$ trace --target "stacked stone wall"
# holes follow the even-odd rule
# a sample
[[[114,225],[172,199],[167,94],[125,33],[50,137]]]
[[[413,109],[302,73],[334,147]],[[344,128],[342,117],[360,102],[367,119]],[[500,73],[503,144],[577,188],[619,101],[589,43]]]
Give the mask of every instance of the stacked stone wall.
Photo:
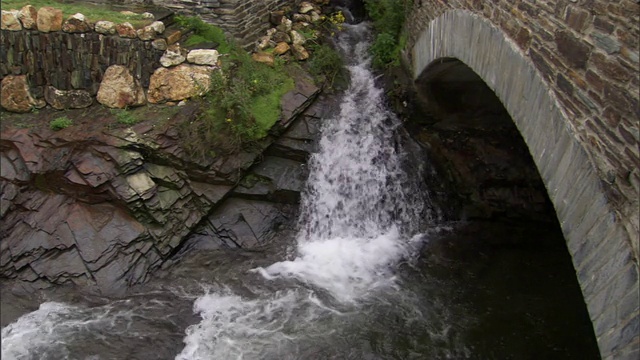
[[[191,15],[198,15],[207,22],[220,27],[228,33],[233,35],[240,45],[244,47],[248,47],[270,26],[269,21],[269,12],[280,9],[287,5],[292,6],[295,1],[287,0],[253,0],[249,1],[233,0],[158,0],[154,2],[158,5],[165,6],[176,12]]]
[[[9,75],[27,75],[33,95],[39,99],[43,96],[44,88],[49,85],[61,90],[87,90],[92,95],[96,94],[105,71],[111,65],[125,65],[144,87],[148,87],[150,77],[156,68],[160,67],[159,60],[164,51],[154,48],[151,41],[120,37],[116,35],[109,36],[91,32],[79,34],[75,33],[58,32],[44,33],[32,30],[14,31],[1,30],[0,35],[0,80]]]

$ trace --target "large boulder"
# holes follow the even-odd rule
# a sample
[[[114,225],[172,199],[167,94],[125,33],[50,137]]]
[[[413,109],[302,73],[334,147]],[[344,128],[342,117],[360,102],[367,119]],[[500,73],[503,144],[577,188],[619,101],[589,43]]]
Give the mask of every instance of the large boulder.
[[[306,38],[296,30],[293,30],[289,32],[289,34],[291,38],[291,43],[295,45],[304,45],[306,41]]]
[[[137,34],[136,30],[133,26],[133,25],[127,22],[124,23],[115,25],[116,31],[120,37],[127,38],[136,38]]]
[[[186,60],[187,54],[187,50],[181,47],[178,43],[168,46],[160,60],[160,64],[165,67],[169,67],[178,65],[182,63]]]
[[[0,105],[8,111],[22,113],[31,111],[34,108],[44,107],[45,105],[42,100],[36,100],[30,93],[26,75],[7,75],[2,81],[0,85]]]
[[[187,57],[187,61],[194,64],[201,65],[216,66],[218,61],[219,54],[217,50],[205,49],[197,49],[189,51]]]
[[[25,29],[37,29],[37,10],[34,6],[30,5],[26,5],[19,11],[18,16],[19,19]]]
[[[108,35],[112,35],[116,33],[116,24],[110,21],[97,21],[95,24],[94,28],[95,32],[102,34]]]
[[[84,15],[80,13],[75,13],[77,14],[72,15],[63,23],[62,27],[62,31],[69,33],[82,33],[87,32],[92,30],[91,24],[89,23]]]
[[[154,21],[153,23],[149,25],[158,35],[163,33],[165,30],[165,26],[163,22],[159,21]]]
[[[281,10],[277,10],[279,11],[274,11],[270,13],[270,17],[269,19],[272,25],[276,26],[282,23],[282,19],[285,15],[285,11]]]
[[[152,40],[156,38],[156,32],[150,26],[146,26],[136,31],[137,35],[140,40],[147,41]]]
[[[5,30],[18,31],[23,29],[22,25],[18,18],[20,13],[16,10],[7,11],[3,10],[1,12],[0,29]]]
[[[133,77],[127,67],[120,65],[111,65],[105,72],[97,94],[97,101],[106,106],[112,108],[124,108],[144,105],[146,102],[144,91],[138,80]]]
[[[293,44],[291,48],[293,54],[296,59],[296,60],[301,61],[305,60],[309,58],[309,54],[308,52],[302,45],[298,44]]]
[[[153,48],[159,50],[164,51],[167,49],[168,45],[166,40],[164,39],[156,39],[152,41],[151,44]]]
[[[309,2],[301,2],[299,6],[299,13],[304,14],[306,14],[314,10],[315,8],[313,4]]]
[[[60,90],[52,86],[47,86],[44,93],[47,103],[54,108],[59,110],[84,108],[88,107],[93,103],[93,99],[88,91],[84,90]]]
[[[290,50],[290,45],[285,42],[279,42],[274,49],[273,54],[276,55],[280,55],[284,54],[288,51]]]
[[[51,7],[43,7],[38,10],[37,15],[36,21],[38,30],[46,33],[54,31],[60,31],[62,28],[63,19],[63,15],[62,10]]]
[[[210,88],[212,67],[194,65],[183,64],[170,68],[161,67],[157,69],[151,77],[148,92],[148,101],[152,103],[162,103],[168,101],[178,101],[206,93]]]
[[[275,60],[274,56],[272,53],[262,52],[258,52],[253,54],[252,55],[252,59],[257,62],[264,63],[270,66],[274,66]]]
[[[272,37],[272,41],[276,43],[284,42],[289,43],[291,43],[292,39],[286,32],[276,31]]]

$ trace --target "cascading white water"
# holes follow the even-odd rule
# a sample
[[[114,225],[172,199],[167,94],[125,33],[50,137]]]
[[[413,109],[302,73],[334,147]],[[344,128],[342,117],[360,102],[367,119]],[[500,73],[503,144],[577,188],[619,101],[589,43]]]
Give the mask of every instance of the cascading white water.
[[[394,265],[409,254],[420,237],[411,235],[413,222],[420,217],[424,201],[401,169],[402,159],[396,148],[394,130],[399,120],[385,107],[382,90],[375,85],[369,62],[366,24],[352,25],[339,37],[338,44],[353,63],[348,67],[351,81],[337,116],[324,124],[319,152],[311,158],[307,192],[303,195],[302,211],[295,258],[252,270],[268,280],[287,282],[287,289],[272,293],[259,292],[254,299],[247,299],[225,291],[208,293],[196,301],[193,309],[203,317],[201,322],[188,328],[184,349],[175,359],[280,359],[295,355],[302,343],[316,340],[333,332],[337,319],[347,313],[359,311],[358,302],[366,302],[367,294],[386,289],[394,289]]]

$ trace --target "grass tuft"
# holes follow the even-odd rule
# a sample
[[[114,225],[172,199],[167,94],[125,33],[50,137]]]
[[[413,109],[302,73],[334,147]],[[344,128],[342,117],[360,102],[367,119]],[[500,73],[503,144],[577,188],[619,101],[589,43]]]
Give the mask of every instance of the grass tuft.
[[[111,21],[117,23],[122,23],[127,22],[131,23],[134,27],[139,28],[149,24],[152,21],[142,18],[141,14],[132,15],[130,16],[122,14],[118,11],[110,9],[108,6],[81,2],[70,3],[57,0],[0,0],[0,4],[3,10],[13,9],[18,10],[27,5],[32,5],[38,9],[47,6],[56,8],[62,10],[64,20],[75,13],[81,13],[86,16],[90,22],[95,22],[101,20]]]
[[[64,116],[55,119],[51,121],[49,125],[52,130],[56,131],[64,129],[74,124],[73,123],[68,117]]]

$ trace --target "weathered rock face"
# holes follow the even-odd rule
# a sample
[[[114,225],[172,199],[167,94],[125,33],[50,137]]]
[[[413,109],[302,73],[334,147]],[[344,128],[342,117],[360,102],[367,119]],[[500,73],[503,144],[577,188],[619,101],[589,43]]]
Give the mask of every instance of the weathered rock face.
[[[0,213],[3,223],[0,233],[0,275],[30,282],[39,287],[68,282],[91,287],[107,294],[116,294],[123,291],[130,285],[143,282],[152,270],[160,266],[183,246],[187,236],[212,221],[207,216],[217,213],[216,208],[238,209],[243,218],[236,221],[219,221],[215,230],[245,236],[237,241],[208,239],[208,246],[217,247],[257,246],[265,243],[273,233],[275,226],[288,219],[301,183],[291,182],[290,175],[278,174],[279,169],[300,169],[289,160],[278,160],[275,165],[264,165],[255,171],[262,181],[259,188],[253,189],[251,179],[243,180],[245,171],[262,158],[263,151],[273,138],[250,152],[243,151],[230,156],[205,159],[195,164],[181,148],[175,121],[187,121],[197,115],[198,105],[188,104],[164,126],[158,126],[152,121],[140,123],[130,128],[105,130],[94,125],[100,123],[100,118],[56,132],[48,131],[34,133],[29,129],[11,129],[2,132],[0,140]],[[310,103],[317,90],[309,85],[298,85],[294,95],[284,107],[298,109],[286,114],[297,114]],[[306,144],[305,135],[294,135],[290,140],[293,148],[297,142]],[[287,188],[280,189],[267,186],[270,177]],[[246,224],[250,225],[255,238],[248,237]],[[243,190],[233,191],[238,183],[244,184]],[[291,118],[280,122],[280,126],[291,124]],[[280,153],[295,153],[299,150],[292,149]],[[300,178],[302,173],[287,171]],[[229,197],[233,200],[228,205],[223,201]],[[315,122],[319,117],[310,115]],[[277,203],[265,203],[266,199]]]
[[[200,49],[190,50],[187,56],[187,62],[195,64],[200,65],[217,66],[219,54],[217,50]]]
[[[135,28],[134,28],[132,24],[131,24],[127,22],[124,23],[115,25],[115,29],[117,33],[120,37],[129,38],[135,39],[137,37],[137,33]]]
[[[307,50],[301,45],[297,44],[293,44],[291,48],[295,58],[300,61],[308,59],[310,55],[309,54]]]
[[[120,65],[111,65],[105,72],[104,76],[97,94],[97,101],[106,106],[113,108],[121,108],[144,105],[146,102],[144,91],[138,80],[133,77],[127,67]]]
[[[63,15],[62,11],[58,9],[51,7],[43,7],[38,10],[37,17],[37,27],[39,31],[44,32],[60,31],[62,29]]]
[[[170,68],[158,68],[151,77],[148,92],[148,101],[152,103],[162,103],[168,101],[178,101],[203,94],[210,89],[211,83],[210,77],[211,73],[214,69],[212,67],[183,64]]]
[[[185,243],[185,248],[208,249],[233,248],[254,248],[268,244],[279,232],[281,228],[291,228],[295,220],[299,199],[308,175],[305,164],[310,154],[316,150],[316,141],[320,135],[321,120],[331,109],[328,99],[321,99],[306,110],[290,128],[267,149],[264,160],[253,166],[230,193],[228,200],[205,218]]]
[[[88,91],[84,90],[60,90],[48,85],[45,89],[45,98],[48,104],[52,106],[53,108],[58,110],[71,109],[76,109],[89,107],[93,103],[93,99]]]
[[[0,29],[5,30],[17,31],[22,30],[22,26],[18,18],[19,15],[19,11],[8,11],[2,10],[1,13],[0,25]]]
[[[186,60],[187,53],[186,49],[180,47],[179,44],[174,44],[169,46],[168,46],[165,52],[162,56],[160,60],[161,65],[165,67],[169,67],[178,65],[182,63]]]
[[[290,50],[290,46],[285,42],[279,42],[274,49],[274,55],[280,55],[284,54],[288,51]]]
[[[116,24],[110,21],[98,21],[95,23],[94,30],[98,33],[108,35],[112,35],[116,33]]]
[[[42,101],[37,101],[30,93],[26,75],[21,75],[17,76],[9,75],[2,80],[0,94],[0,103],[6,110],[14,112],[28,112],[34,107],[38,108],[43,106]]]
[[[264,63],[270,66],[273,66],[275,62],[275,59],[273,54],[264,52],[258,52],[253,54],[252,55],[252,59],[257,62]]]
[[[34,6],[30,5],[25,5],[19,12],[18,17],[24,29],[37,29],[37,10]]]
[[[78,13],[71,16],[63,23],[62,27],[62,31],[70,33],[82,33],[87,32],[92,30],[92,26],[88,22],[83,14]]]

